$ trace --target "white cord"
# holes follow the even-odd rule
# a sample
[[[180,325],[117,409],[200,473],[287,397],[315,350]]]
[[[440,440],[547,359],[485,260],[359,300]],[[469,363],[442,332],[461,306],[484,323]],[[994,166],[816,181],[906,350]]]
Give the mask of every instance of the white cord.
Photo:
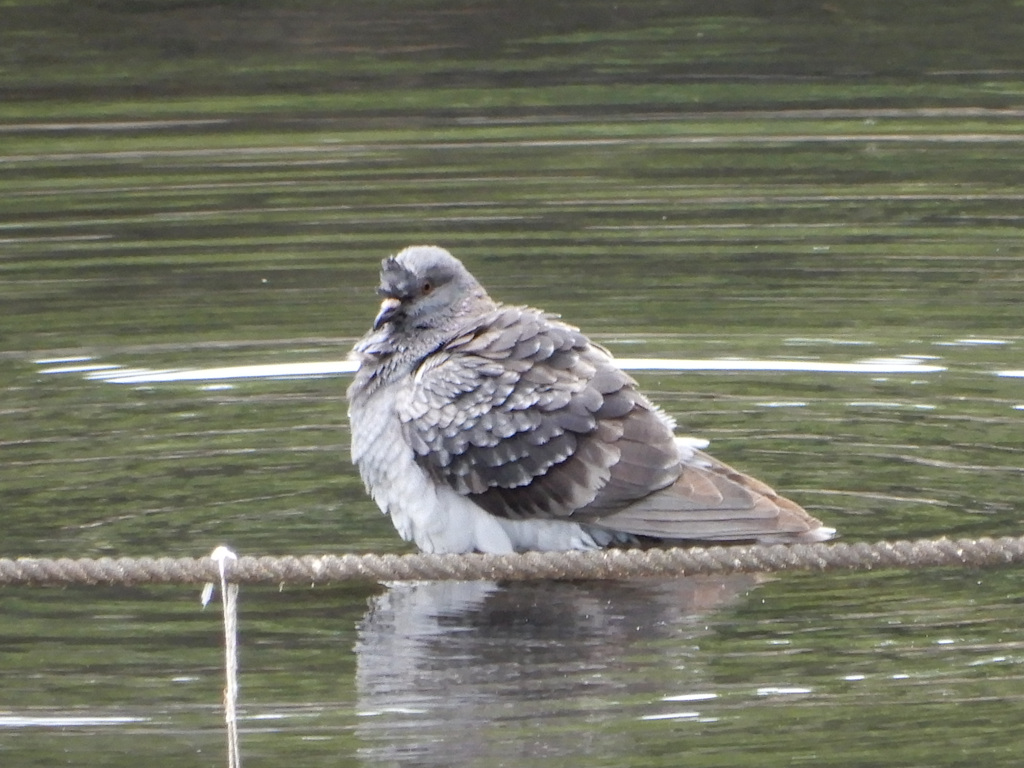
[[[236,711],[238,695],[237,622],[237,601],[239,590],[238,584],[226,582],[227,561],[237,561],[238,557],[233,551],[223,546],[218,546],[210,556],[218,564],[223,610],[225,645],[225,671],[226,685],[224,693],[224,707],[228,746],[228,768],[241,768],[241,764]],[[204,586],[201,599],[204,607],[208,604],[212,596],[215,584],[209,583]]]

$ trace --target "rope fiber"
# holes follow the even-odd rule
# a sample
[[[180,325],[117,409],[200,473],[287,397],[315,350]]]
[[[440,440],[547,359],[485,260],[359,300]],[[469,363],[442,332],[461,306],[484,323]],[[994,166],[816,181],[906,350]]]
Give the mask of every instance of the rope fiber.
[[[706,548],[624,549],[559,552],[532,552],[508,555],[461,554],[345,555],[262,557],[244,556],[225,564],[227,581],[236,584],[310,585],[354,581],[457,580],[488,580],[501,581],[610,579],[757,572],[851,570],[956,566],[974,568],[1024,563],[1024,536],[1018,537],[881,541],[869,543],[824,543],[784,545],[715,546]],[[46,559],[36,558],[0,559],[0,586],[136,585],[155,584],[193,585],[220,581],[220,565],[210,557],[194,558],[150,558]]]

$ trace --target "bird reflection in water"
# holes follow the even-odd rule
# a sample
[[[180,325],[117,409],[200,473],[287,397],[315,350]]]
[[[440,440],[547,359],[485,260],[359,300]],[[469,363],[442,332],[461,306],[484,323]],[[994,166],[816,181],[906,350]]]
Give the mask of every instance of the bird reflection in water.
[[[738,574],[718,577],[688,577],[671,580],[497,583],[491,582],[407,582],[391,584],[383,594],[371,599],[369,611],[359,627],[356,654],[362,757],[372,763],[411,762],[418,765],[449,765],[546,757],[621,754],[631,736],[622,723],[657,719],[678,705],[665,704],[666,697],[692,693],[709,700],[713,685],[698,642],[709,633],[709,615],[740,600],[762,577]],[[699,711],[684,714],[699,719]]]

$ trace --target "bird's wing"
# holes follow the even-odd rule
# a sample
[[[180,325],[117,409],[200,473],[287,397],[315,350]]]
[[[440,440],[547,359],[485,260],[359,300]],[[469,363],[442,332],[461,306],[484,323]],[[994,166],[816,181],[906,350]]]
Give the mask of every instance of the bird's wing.
[[[675,483],[642,499],[620,511],[601,518],[599,524],[606,529],[659,538],[715,541],[728,540],[757,540],[765,543],[827,540],[834,532],[793,502],[779,495],[769,486],[690,446],[680,445],[682,471]]]
[[[404,434],[420,464],[436,481],[447,484],[495,515],[513,518],[570,516],[593,520],[672,484],[680,474],[679,454],[668,424],[604,350],[592,344],[577,330],[529,307],[501,307],[474,320],[456,337],[429,355],[403,385],[397,403]]]

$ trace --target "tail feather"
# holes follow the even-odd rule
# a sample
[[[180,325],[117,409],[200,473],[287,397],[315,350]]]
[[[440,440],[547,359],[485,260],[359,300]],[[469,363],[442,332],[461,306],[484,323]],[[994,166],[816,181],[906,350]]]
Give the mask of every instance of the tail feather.
[[[636,502],[622,510],[593,521],[594,525],[615,532],[669,540],[752,541],[775,543],[824,541],[832,537],[836,531],[825,526],[796,503],[779,495],[769,486],[694,448],[681,450],[682,472],[675,483]]]

